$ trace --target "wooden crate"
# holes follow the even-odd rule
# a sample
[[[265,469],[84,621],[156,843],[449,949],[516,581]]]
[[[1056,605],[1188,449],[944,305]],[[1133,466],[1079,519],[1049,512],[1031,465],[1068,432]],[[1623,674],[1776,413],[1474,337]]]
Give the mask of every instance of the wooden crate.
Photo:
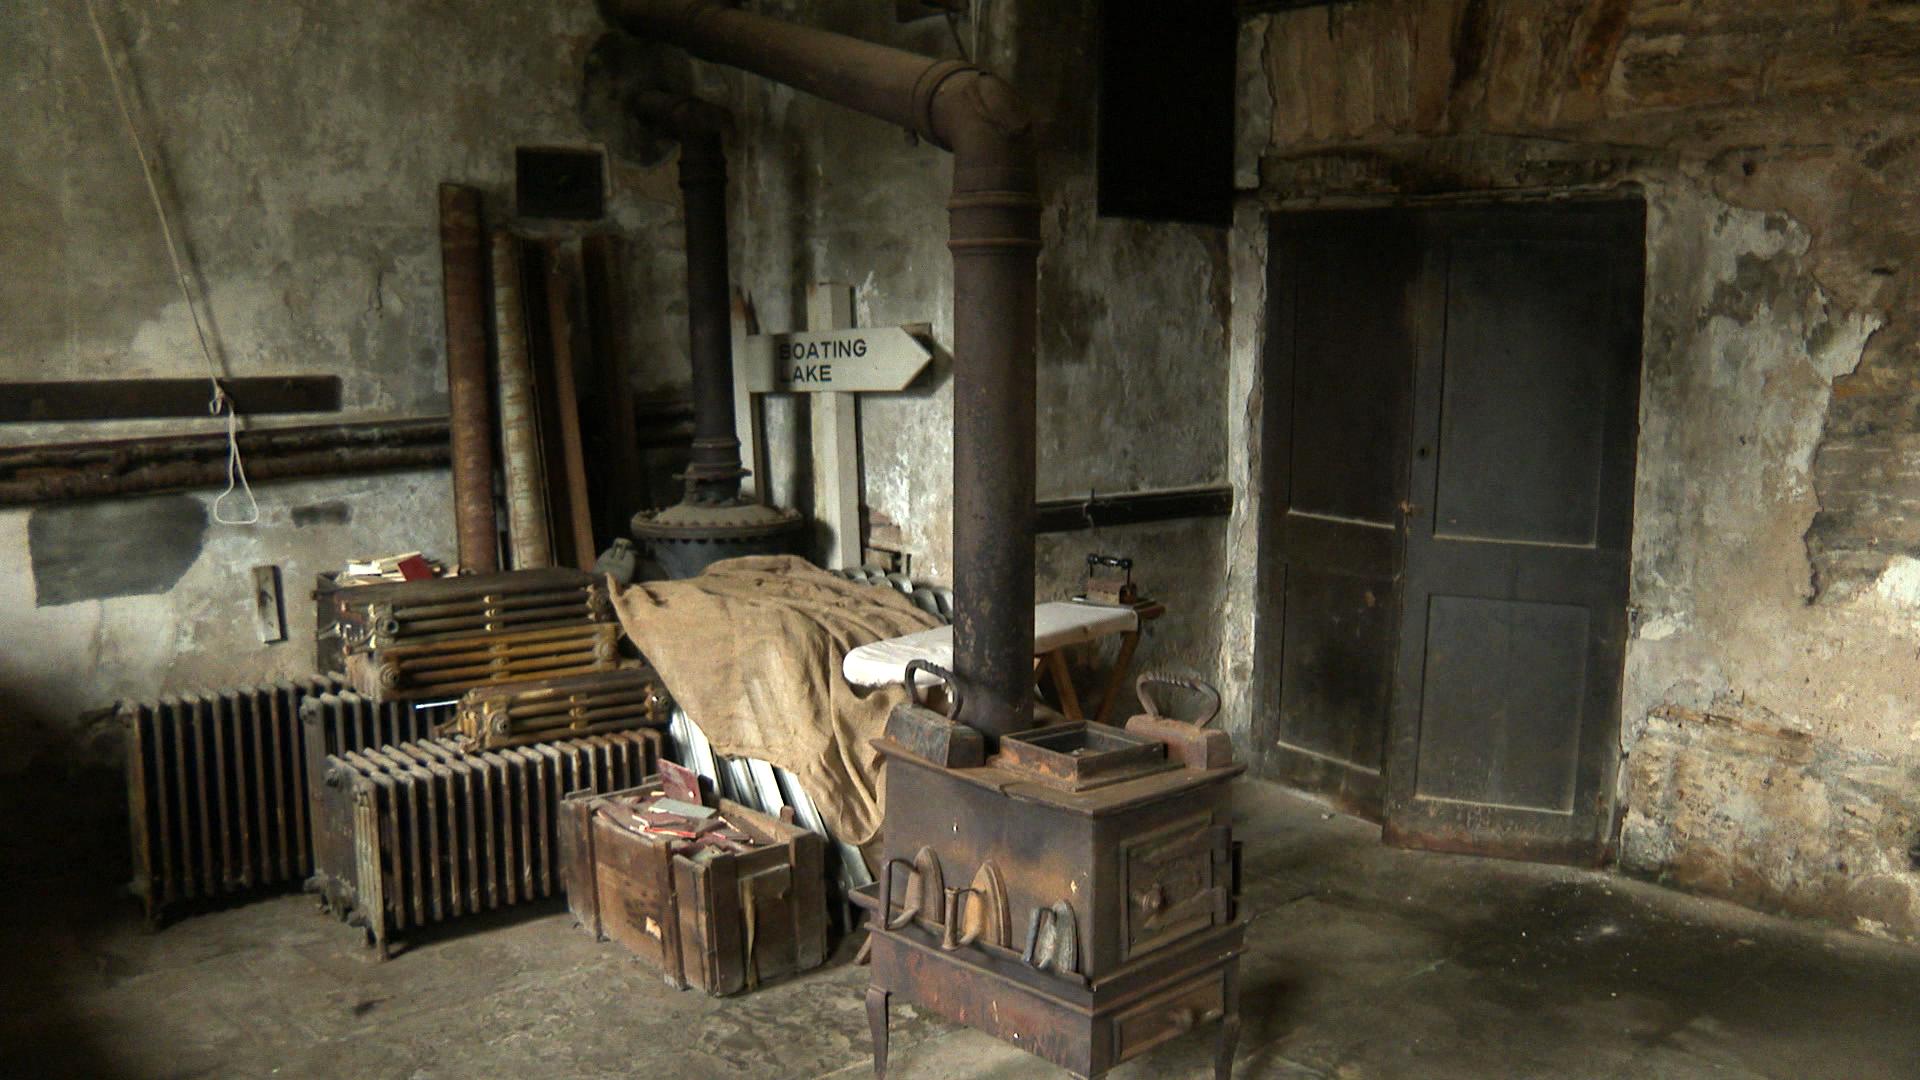
[[[718,808],[730,823],[771,843],[748,852],[695,858],[673,854],[666,838],[639,832],[620,807],[661,791],[658,781],[605,795],[582,793],[564,800],[560,821],[560,854],[569,906],[581,927],[599,939],[618,941],[655,968],[676,988],[696,987],[716,996],[731,994],[820,965],[827,957],[824,842],[818,834],[725,799]]]

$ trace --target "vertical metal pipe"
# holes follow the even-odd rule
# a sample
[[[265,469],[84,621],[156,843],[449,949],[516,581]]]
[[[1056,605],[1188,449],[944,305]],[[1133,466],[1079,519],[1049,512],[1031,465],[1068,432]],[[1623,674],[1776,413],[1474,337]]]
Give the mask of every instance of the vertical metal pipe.
[[[553,565],[534,387],[529,357],[518,237],[505,230],[495,230],[491,236],[499,381],[500,416],[509,530],[513,569],[541,568]]]
[[[950,210],[955,295],[953,493],[954,506],[955,668],[965,687],[962,720],[992,736],[1016,732],[1032,725],[1034,557],[1033,522],[1036,481],[1035,358],[1038,203],[1030,193],[1002,192],[955,194]]]
[[[486,271],[480,192],[457,184],[441,184],[439,197],[455,519],[459,563],[464,570],[484,573],[498,570],[498,541],[493,495],[494,457],[489,390],[485,295]]]
[[[937,60],[728,7],[717,0],[601,0],[608,17],[627,30],[673,43],[706,60],[729,64],[908,128],[955,155],[950,244],[954,255],[955,395],[954,504],[956,672],[965,692],[961,719],[993,738],[1032,725],[1033,498],[1035,483],[1035,331],[1038,204],[1030,121],[1019,98],[1004,81],[962,62]]]
[[[679,171],[682,190],[688,283],[688,317],[695,419],[695,436],[687,478],[689,497],[699,503],[729,503],[737,499],[743,473],[734,413],[734,383],[726,213],[726,159],[718,129],[704,128],[682,132]]]

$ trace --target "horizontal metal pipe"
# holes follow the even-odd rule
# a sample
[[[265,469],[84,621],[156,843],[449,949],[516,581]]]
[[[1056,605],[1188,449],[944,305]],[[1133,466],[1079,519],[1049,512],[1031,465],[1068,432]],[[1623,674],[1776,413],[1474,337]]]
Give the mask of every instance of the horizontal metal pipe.
[[[955,670],[965,694],[959,718],[992,738],[1032,726],[1033,523],[1035,474],[1035,324],[1039,210],[1030,118],[1018,97],[1005,81],[963,62],[935,59],[731,8],[715,0],[601,0],[608,19],[627,30],[681,46],[701,59],[735,66],[900,126],[955,154],[949,245],[954,257],[954,432]]]
[[[225,486],[227,479],[227,439],[224,433],[56,444],[0,452],[0,506],[30,505],[70,500],[183,491]],[[353,475],[382,471],[438,467],[450,463],[448,420],[443,418],[322,425],[243,432],[236,437],[250,482]]]
[[[1226,485],[1194,488],[1154,490],[1108,494],[1093,494],[1086,497],[1042,500],[1035,507],[1035,528],[1037,533],[1055,533],[1167,521],[1230,517],[1234,503],[1234,490]]]

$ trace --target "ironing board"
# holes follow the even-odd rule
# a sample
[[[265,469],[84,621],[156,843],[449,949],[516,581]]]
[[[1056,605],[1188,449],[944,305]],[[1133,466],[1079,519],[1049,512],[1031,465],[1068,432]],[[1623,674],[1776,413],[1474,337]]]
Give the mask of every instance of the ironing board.
[[[1164,609],[1159,604],[1118,606],[1080,602],[1056,601],[1036,605],[1034,615],[1034,644],[1036,677],[1044,668],[1060,698],[1063,712],[1072,720],[1084,718],[1065,664],[1064,650],[1070,646],[1115,635],[1126,637],[1118,667],[1124,668],[1130,659],[1143,619],[1155,617]],[[841,672],[852,685],[868,687],[902,683],[906,664],[917,658],[950,670],[953,665],[953,627],[942,626],[857,647],[845,656]],[[930,687],[938,681],[922,671],[914,676],[921,687]],[[1101,716],[1107,715],[1107,701],[1102,701]]]

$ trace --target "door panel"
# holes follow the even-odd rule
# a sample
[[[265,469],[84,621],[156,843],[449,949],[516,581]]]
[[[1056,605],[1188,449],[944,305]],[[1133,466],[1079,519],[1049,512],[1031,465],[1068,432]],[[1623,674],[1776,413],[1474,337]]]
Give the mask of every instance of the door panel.
[[[1611,275],[1588,272],[1591,266],[1604,264],[1605,248],[1574,243],[1521,246],[1470,241],[1451,244],[1439,445],[1436,531],[1447,538],[1592,545],[1598,509],[1604,410],[1594,406],[1605,399],[1609,338],[1570,333],[1570,328],[1605,326],[1610,300]]]
[[[1262,528],[1263,594],[1259,650],[1262,696],[1255,723],[1258,772],[1321,793],[1362,816],[1379,819],[1398,614],[1399,508],[1407,491],[1407,445],[1411,435],[1412,355],[1409,300],[1419,262],[1412,216],[1396,211],[1332,211],[1276,216],[1270,250],[1270,301],[1263,425],[1263,459],[1267,469]]]
[[[1429,600],[1421,709],[1423,736],[1419,745],[1416,777],[1418,798],[1567,812],[1573,810],[1579,743],[1562,719],[1579,715],[1589,634],[1588,611],[1581,606],[1433,595]]]
[[[1395,843],[1584,863],[1602,858],[1609,838],[1625,616],[1640,355],[1644,213],[1638,204],[1606,203],[1425,214],[1416,313],[1414,436],[1403,554],[1403,598],[1388,758],[1387,835]]]
[[[1289,720],[1285,745],[1293,750],[1341,762],[1369,764],[1376,773],[1383,760],[1391,685],[1390,671],[1381,661],[1392,656],[1398,615],[1378,594],[1380,583],[1365,577],[1293,567],[1287,575],[1285,605],[1290,612],[1314,614],[1312,618],[1298,617],[1286,624],[1282,649],[1281,715]]]

